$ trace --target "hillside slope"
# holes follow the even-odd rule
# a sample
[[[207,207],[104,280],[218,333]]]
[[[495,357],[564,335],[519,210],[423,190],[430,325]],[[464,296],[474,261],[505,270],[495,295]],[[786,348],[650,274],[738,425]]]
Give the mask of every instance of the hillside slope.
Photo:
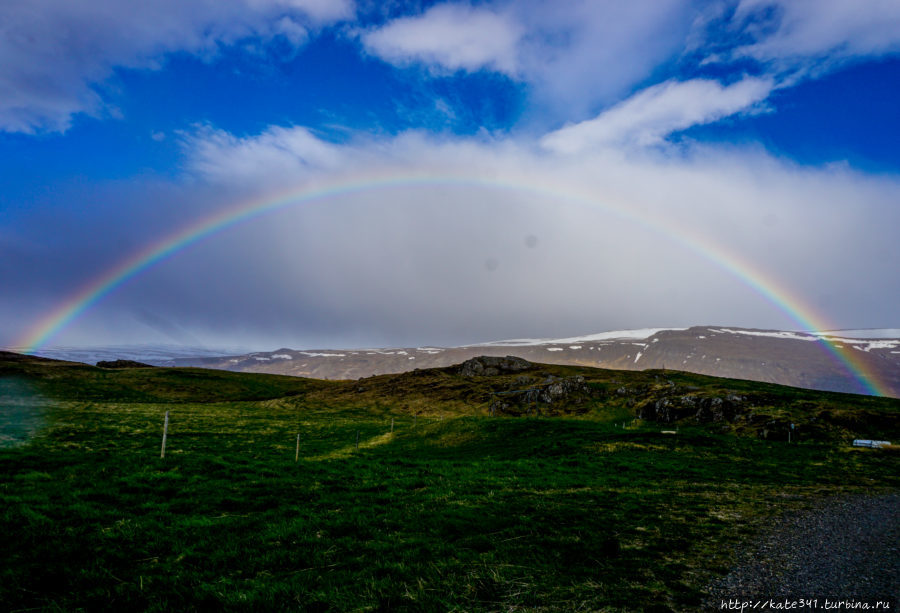
[[[416,415],[545,417],[568,416],[609,421],[638,419],[668,425],[704,425],[723,433],[729,432],[770,439],[787,439],[789,429],[794,439],[847,440],[854,438],[900,439],[900,400],[812,390],[668,370],[623,371],[582,366],[534,363],[515,357],[480,356],[453,366],[369,377],[353,381],[331,381],[257,373],[240,373],[198,368],[100,368],[87,365],[6,353],[0,354],[0,379],[25,381],[45,398],[57,401],[99,401],[179,404],[267,400],[369,412],[390,411],[396,414]]]

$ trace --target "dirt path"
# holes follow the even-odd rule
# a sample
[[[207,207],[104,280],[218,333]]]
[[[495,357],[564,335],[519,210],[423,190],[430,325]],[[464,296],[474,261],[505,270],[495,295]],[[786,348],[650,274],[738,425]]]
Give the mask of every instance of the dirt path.
[[[886,495],[846,497],[830,499],[809,510],[785,514],[751,545],[749,550],[739,555],[739,563],[730,574],[710,586],[708,608],[712,610],[741,610],[739,606],[730,609],[721,605],[731,600],[750,604],[742,610],[826,610],[826,598],[832,610],[900,610],[900,492]],[[879,601],[889,601],[889,608],[875,608]],[[867,609],[858,603],[869,603]],[[805,602],[790,606],[800,600]]]

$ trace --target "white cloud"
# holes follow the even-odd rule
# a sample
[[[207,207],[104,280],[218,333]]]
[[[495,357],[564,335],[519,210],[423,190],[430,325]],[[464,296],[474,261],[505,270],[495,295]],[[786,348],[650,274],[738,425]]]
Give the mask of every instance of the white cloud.
[[[183,134],[182,143],[188,155],[187,168],[189,172],[209,182],[223,185],[244,183],[278,185],[288,181],[294,183],[338,168],[344,160],[345,151],[318,138],[305,127],[287,127],[272,126],[260,135],[242,138],[237,137],[227,132],[204,127],[194,132]]]
[[[355,8],[355,0],[278,0],[277,4],[289,9],[293,9],[310,17],[314,22],[319,24],[352,18]],[[253,7],[263,8],[272,3],[272,0],[247,0],[247,4]]]
[[[452,2],[435,5],[418,15],[397,18],[376,29],[360,30],[360,40],[369,52],[397,65],[421,63],[439,72],[493,70],[525,83],[530,101],[523,118],[539,123],[585,120],[625,96],[668,61],[676,59],[686,48],[713,61],[727,62],[748,57],[764,62],[783,87],[794,76],[827,69],[851,59],[900,52],[900,4],[895,0],[741,0],[733,13],[689,0],[569,0],[564,7],[544,0],[490,1],[473,4]],[[0,3],[0,130],[27,132],[66,129],[77,112],[114,115],[102,88],[117,68],[159,68],[169,53],[181,51],[213,57],[219,47],[252,37],[266,41],[279,36],[295,47],[303,44],[318,27],[355,16],[354,0],[162,0],[140,3],[100,0],[74,3],[66,0],[34,0]]]
[[[294,46],[306,40],[306,27],[318,27],[331,21],[353,16],[352,0],[202,0],[191,2],[168,0],[135,3],[106,0],[73,3],[66,0],[30,0],[26,2],[0,2],[0,130],[32,133],[43,130],[60,131],[67,129],[75,113],[99,114],[104,111],[104,101],[96,88],[112,75],[116,68],[158,68],[167,54],[178,51],[208,55],[215,53],[218,46],[231,44],[245,37],[273,38],[281,35]]]
[[[866,0],[861,2],[849,0],[741,0],[731,21],[731,27],[752,38],[753,42],[733,48],[729,55],[733,57],[749,57],[772,64],[775,70],[802,76],[807,73],[821,73],[847,62],[864,57],[874,57],[900,52],[900,3],[895,0]]]
[[[535,104],[570,118],[580,118],[597,104],[610,102],[641,80],[657,65],[681,51],[692,20],[691,3],[685,0],[637,0],[627,3],[616,0],[572,0],[563,6],[539,0],[522,0],[510,3],[484,3],[473,7],[466,4],[438,4],[419,16],[398,18],[379,28],[361,33],[361,40],[368,51],[395,65],[423,64],[438,72],[493,70],[531,84]]]
[[[420,63],[439,71],[490,69],[528,83],[532,106],[527,117],[549,111],[549,117],[583,120],[626,94],[665,62],[694,55],[725,64],[749,57],[762,63],[779,88],[856,58],[900,52],[900,4],[895,0],[741,0],[731,13],[725,4],[700,4],[686,0],[639,0],[625,3],[614,0],[573,0],[562,6],[540,0],[522,0],[515,2],[491,1],[474,6],[456,3],[439,4],[418,16],[394,19],[381,28],[364,32],[361,38],[368,51],[395,65]]]
[[[367,50],[387,61],[399,65],[406,65],[413,62],[421,62],[433,68],[452,71],[460,70],[475,71],[485,68],[512,75],[518,72],[516,48],[523,31],[519,25],[507,16],[495,12],[487,8],[474,8],[466,5],[452,4],[435,5],[420,16],[398,18],[380,28],[362,33],[361,39]]]
[[[285,16],[277,21],[273,27],[272,31],[277,34],[285,37],[294,47],[298,47],[306,41],[308,37],[308,30],[302,25],[290,17]]]
[[[637,149],[626,156],[605,147],[571,156],[540,149],[529,139],[437,137],[420,132],[378,137],[351,134],[348,143],[329,143],[302,126],[272,126],[258,134],[241,137],[205,126],[181,137],[188,163],[185,180],[164,189],[112,185],[103,193],[73,192],[56,196],[67,203],[51,220],[36,210],[29,230],[17,225],[18,256],[0,270],[3,285],[17,288],[18,318],[7,308],[8,321],[29,321],[37,304],[52,306],[73,291],[131,252],[234,206],[315,190],[330,196],[280,208],[211,236],[151,268],[102,301],[56,342],[108,342],[135,329],[129,314],[150,310],[199,338],[264,347],[416,346],[425,343],[450,344],[519,337],[568,337],[602,330],[703,324],[790,329],[799,326],[741,276],[755,271],[762,286],[780,284],[783,300],[811,304],[836,328],[889,325],[900,296],[894,264],[900,257],[895,228],[900,226],[900,182],[891,177],[869,177],[845,167],[802,168],[762,152],[689,144],[679,157],[667,157]],[[84,214],[78,198],[90,199],[90,207],[104,206],[106,232],[71,233],[76,216]],[[19,327],[0,327],[0,338],[20,333]]]
[[[867,177],[844,167],[800,168],[761,152],[690,145],[677,159],[635,151],[627,156],[603,148],[572,156],[539,150],[530,141],[432,136],[418,132],[374,138],[360,134],[341,144],[329,143],[303,127],[274,127],[247,138],[204,127],[183,138],[190,176],[203,181],[183,183],[182,203],[203,203],[206,213],[241,202],[266,202],[266,194],[325,192],[329,197],[282,209],[212,237],[122,291],[113,307],[127,313],[131,302],[158,312],[202,337],[225,336],[238,328],[248,337],[258,334],[262,346],[330,346],[466,342],[503,337],[576,335],[605,329],[712,324],[788,329],[799,325],[740,276],[754,270],[762,284],[778,283],[831,319],[835,327],[885,325],[899,296],[896,283],[873,284],[870,279],[890,279],[900,251],[892,231],[900,222],[900,184],[892,178]],[[176,228],[192,208],[184,205],[174,208]],[[159,239],[128,240],[136,246]],[[728,270],[728,257],[740,270]],[[178,294],[178,305],[165,297]]]
[[[773,85],[769,80],[749,77],[726,87],[714,80],[698,79],[680,82],[670,81],[647,88],[589,120],[567,126],[544,137],[542,144],[554,152],[571,154],[602,147],[644,147],[660,144],[668,134],[697,125],[710,123],[741,112],[747,112],[766,99]]]
[[[571,120],[579,120],[595,114],[598,108],[616,101],[645,79],[660,65],[682,53],[695,16],[695,3],[690,0],[570,0],[563,9],[560,3],[525,0],[512,4],[518,17],[528,31],[519,49],[523,74],[532,86],[536,104],[550,111],[553,115]]]

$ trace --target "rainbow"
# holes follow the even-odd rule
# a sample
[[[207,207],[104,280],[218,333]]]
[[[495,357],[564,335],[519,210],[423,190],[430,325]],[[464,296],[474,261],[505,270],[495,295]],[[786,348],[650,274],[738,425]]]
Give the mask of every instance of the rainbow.
[[[796,322],[802,330],[818,335],[820,344],[858,381],[862,393],[881,396],[890,396],[889,390],[856,356],[840,351],[822,333],[830,328],[822,317],[778,281],[741,258],[693,231],[670,220],[663,221],[638,212],[636,207],[617,206],[598,201],[595,195],[563,190],[556,186],[549,187],[531,178],[516,177],[515,181],[467,176],[422,173],[388,177],[367,177],[350,181],[345,180],[319,187],[303,187],[237,205],[195,222],[139,250],[86,284],[34,324],[15,344],[26,353],[34,353],[96,303],[141,272],[171,257],[188,246],[232,227],[289,207],[381,189],[419,187],[441,188],[470,187],[510,190],[598,208],[649,229],[678,244],[723,269],[762,296]]]

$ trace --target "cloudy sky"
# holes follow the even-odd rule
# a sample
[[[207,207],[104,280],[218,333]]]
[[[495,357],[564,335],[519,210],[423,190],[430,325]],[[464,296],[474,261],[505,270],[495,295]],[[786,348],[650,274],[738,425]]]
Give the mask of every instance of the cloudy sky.
[[[49,345],[156,343],[242,348],[449,345],[504,338],[569,336],[613,329],[711,324],[796,329],[809,322],[834,328],[900,327],[900,4],[895,0],[611,0],[443,2],[344,0],[161,0],[154,2],[32,0],[0,3],[0,345],[20,346],[115,271],[181,232],[256,203],[289,202],[205,235],[112,286],[44,340]]]

